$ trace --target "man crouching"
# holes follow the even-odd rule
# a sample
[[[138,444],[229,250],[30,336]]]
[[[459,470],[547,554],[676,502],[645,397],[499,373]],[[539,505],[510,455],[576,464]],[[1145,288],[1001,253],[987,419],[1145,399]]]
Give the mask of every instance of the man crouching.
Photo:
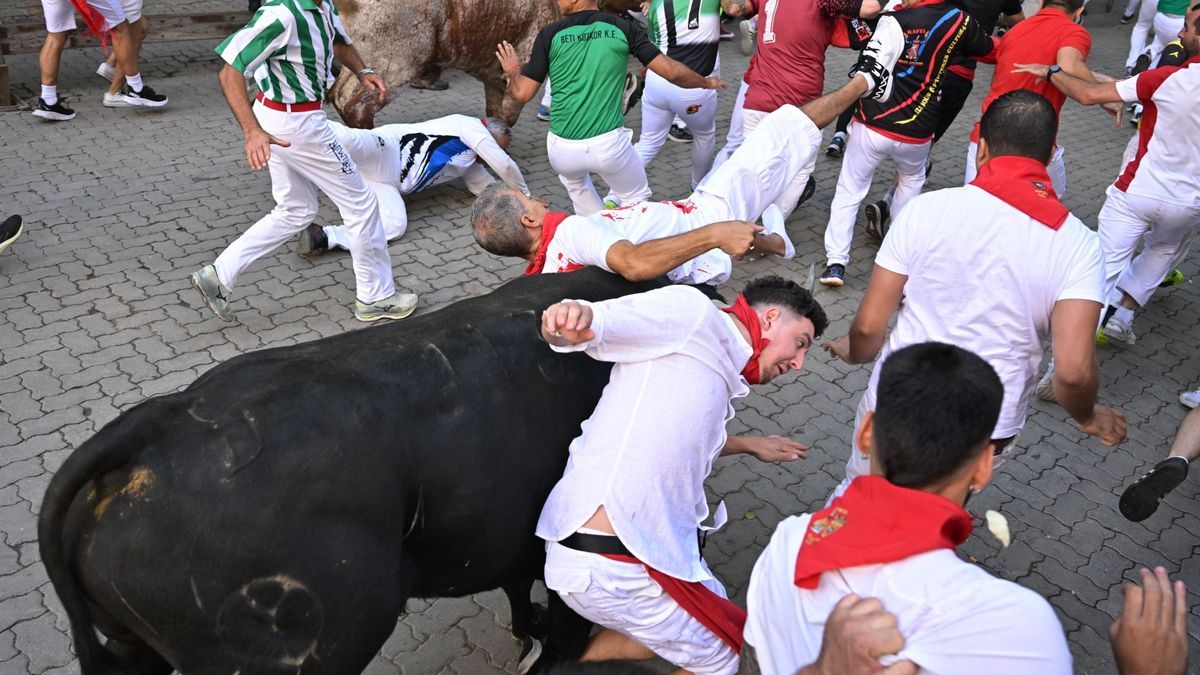
[[[598,303],[566,300],[544,311],[542,336],[557,352],[583,351],[595,359],[616,364],[594,413],[582,426],[582,434],[571,443],[567,471],[551,492],[540,516],[536,534],[548,542],[545,581],[575,612],[606,629],[591,639],[583,660],[643,659],[655,654],[692,673],[733,673],[737,670],[745,612],[730,602],[702,558],[697,534],[723,525],[725,505],[718,505],[711,528],[700,525],[709,516],[703,485],[717,456],[747,452],[766,462],[803,457],[805,447],[783,438],[726,437],[725,425],[735,415],[731,402],[749,393],[748,385],[764,383],[802,366],[811,342],[827,328],[827,317],[808,291],[777,276],[752,280],[730,308],[720,310],[698,290],[678,285]]]

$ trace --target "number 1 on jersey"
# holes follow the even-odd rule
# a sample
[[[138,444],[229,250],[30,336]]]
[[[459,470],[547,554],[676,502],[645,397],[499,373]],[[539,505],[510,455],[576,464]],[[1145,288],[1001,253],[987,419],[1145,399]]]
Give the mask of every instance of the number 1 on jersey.
[[[775,34],[773,30],[775,18],[775,14],[780,0],[768,0],[763,9],[763,22],[765,25],[761,27],[763,43],[771,43],[775,42]]]

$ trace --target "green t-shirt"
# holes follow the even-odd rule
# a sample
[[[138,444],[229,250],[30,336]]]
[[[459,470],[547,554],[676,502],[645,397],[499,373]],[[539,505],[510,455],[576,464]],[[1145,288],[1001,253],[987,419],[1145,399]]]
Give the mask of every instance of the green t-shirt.
[[[643,29],[626,18],[597,10],[585,10],[573,13],[541,30],[535,40],[529,62],[522,68],[522,74],[541,83],[548,75],[554,86],[550,131],[561,138],[575,140],[593,138],[623,125],[622,94],[630,53],[645,66],[662,53],[648,39]]]
[[[1190,5],[1190,0],[1159,0],[1156,10],[1160,13],[1185,16]]]

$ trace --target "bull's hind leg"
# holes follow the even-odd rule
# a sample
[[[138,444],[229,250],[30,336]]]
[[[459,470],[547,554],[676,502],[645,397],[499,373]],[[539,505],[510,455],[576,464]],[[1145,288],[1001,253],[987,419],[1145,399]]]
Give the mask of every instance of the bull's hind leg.
[[[568,607],[554,591],[550,590],[547,595],[549,601],[547,627],[547,635],[543,648],[543,653],[530,673],[542,673],[558,663],[578,661],[583,654],[592,628],[592,623],[580,616]]]
[[[104,675],[168,675],[174,671],[173,666],[168,663],[154,650],[135,636],[130,635],[119,639],[109,638],[104,645],[106,653]]]
[[[299,579],[282,574],[254,579],[226,599],[218,614],[217,629],[225,654],[224,661],[243,673],[326,675],[343,675],[363,672],[394,628],[404,601],[395,580],[398,574],[387,574],[382,563],[368,574],[321,579],[320,588],[312,588]]]

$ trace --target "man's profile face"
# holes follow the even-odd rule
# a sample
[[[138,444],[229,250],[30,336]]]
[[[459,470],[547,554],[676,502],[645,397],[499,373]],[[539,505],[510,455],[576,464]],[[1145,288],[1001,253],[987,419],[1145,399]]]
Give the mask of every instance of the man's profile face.
[[[1186,54],[1189,58],[1197,56],[1200,52],[1200,26],[1196,25],[1200,22],[1200,9],[1196,9],[1188,12],[1185,19],[1184,25],[1179,34],[1182,43]]]
[[[765,383],[792,370],[800,370],[803,366],[807,353],[815,338],[815,328],[811,320],[806,317],[797,317],[785,311],[772,308],[767,313],[769,319],[771,311],[777,312],[776,316],[763,331],[762,337],[770,341],[759,356],[760,383]]]

